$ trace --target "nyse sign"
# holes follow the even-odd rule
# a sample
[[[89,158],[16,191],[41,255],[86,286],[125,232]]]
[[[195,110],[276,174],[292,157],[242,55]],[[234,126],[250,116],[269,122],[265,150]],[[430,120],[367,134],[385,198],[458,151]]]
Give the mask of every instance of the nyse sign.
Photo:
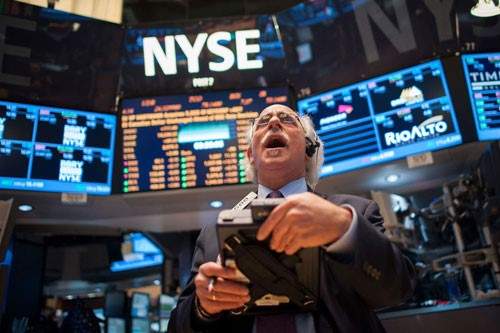
[[[236,64],[238,70],[260,69],[264,67],[262,59],[250,59],[250,54],[257,54],[261,51],[258,43],[253,43],[248,40],[261,38],[259,29],[251,29],[249,30],[241,30],[234,33],[236,56],[231,49],[225,45],[229,44],[232,40],[232,36],[230,32],[224,31],[215,32],[209,35],[208,33],[199,33],[193,43],[188,40],[187,36],[183,34],[175,35],[168,35],[163,38],[164,43],[163,47],[157,37],[143,37],[144,71],[146,76],[156,76],[155,61],[156,61],[165,75],[174,75],[178,73],[176,43],[187,60],[187,68],[189,73],[200,73],[200,64],[199,57],[205,45],[210,53],[220,57],[221,61],[209,61],[208,66],[209,70],[213,72],[223,72],[229,70]]]

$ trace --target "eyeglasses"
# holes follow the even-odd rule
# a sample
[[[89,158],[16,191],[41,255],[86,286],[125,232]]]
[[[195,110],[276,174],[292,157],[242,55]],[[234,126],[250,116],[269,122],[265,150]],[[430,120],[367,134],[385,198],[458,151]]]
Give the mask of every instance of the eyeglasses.
[[[255,124],[256,128],[262,128],[268,125],[272,118],[276,115],[281,123],[284,124],[289,125],[298,126],[298,117],[289,113],[282,111],[281,111],[274,113],[272,112],[268,113],[261,117],[255,120]]]

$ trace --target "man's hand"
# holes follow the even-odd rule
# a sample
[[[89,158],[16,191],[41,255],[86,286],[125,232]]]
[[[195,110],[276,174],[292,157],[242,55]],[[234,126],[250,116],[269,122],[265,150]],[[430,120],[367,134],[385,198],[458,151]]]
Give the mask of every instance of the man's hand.
[[[300,194],[289,196],[286,201],[275,208],[259,229],[257,235],[257,240],[263,240],[272,234],[270,248],[278,252],[284,252],[289,255],[293,254],[302,248],[315,247],[330,244],[338,240],[348,230],[352,220],[352,212],[347,208],[338,206],[310,192],[306,192]]]
[[[244,284],[231,280],[236,278],[236,270],[231,268],[226,268],[215,262],[208,262],[203,264],[199,267],[199,271],[194,280],[196,288],[196,294],[203,311],[211,315],[214,315],[226,310],[235,310],[244,306],[244,304],[250,301],[249,290]],[[209,283],[213,278],[216,283]]]

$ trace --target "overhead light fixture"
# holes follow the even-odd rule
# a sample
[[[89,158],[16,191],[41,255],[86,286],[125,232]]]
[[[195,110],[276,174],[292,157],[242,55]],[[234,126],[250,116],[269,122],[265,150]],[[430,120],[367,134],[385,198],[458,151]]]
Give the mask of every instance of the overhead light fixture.
[[[213,208],[221,208],[223,206],[223,202],[218,200],[215,200],[210,202],[210,206]]]
[[[24,212],[29,212],[33,210],[33,207],[30,205],[27,204],[23,204],[18,206],[18,210]]]
[[[500,2],[497,6],[493,0],[478,0],[477,4],[472,7],[470,11],[472,16],[481,17],[490,17],[498,15],[500,15]]]
[[[397,182],[400,178],[401,177],[397,174],[390,174],[386,176],[385,180],[389,183],[393,183]]]

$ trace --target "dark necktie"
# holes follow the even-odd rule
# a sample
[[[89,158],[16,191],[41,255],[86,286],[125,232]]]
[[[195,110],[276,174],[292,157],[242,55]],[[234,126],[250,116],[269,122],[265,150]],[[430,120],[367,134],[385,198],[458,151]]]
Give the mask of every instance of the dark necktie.
[[[259,333],[297,333],[294,315],[287,313],[282,314],[262,316],[255,316],[256,332]],[[271,191],[267,196],[267,198],[284,198],[283,194],[279,191]]]
[[[266,198],[282,198],[285,196],[279,191],[273,191],[269,193]]]

